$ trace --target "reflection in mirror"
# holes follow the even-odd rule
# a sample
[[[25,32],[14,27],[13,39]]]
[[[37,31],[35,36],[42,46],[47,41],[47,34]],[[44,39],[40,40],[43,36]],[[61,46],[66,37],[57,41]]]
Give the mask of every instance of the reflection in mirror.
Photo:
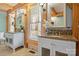
[[[23,23],[24,11],[23,9],[17,9],[16,14],[16,32],[23,32],[23,27],[24,27]]]
[[[56,4],[55,2],[54,4],[50,4],[51,13],[51,17],[52,15],[53,17],[55,16],[58,17],[56,16],[60,17],[63,16],[64,8],[64,4],[62,3],[58,3]]]
[[[52,27],[50,28],[55,27],[64,27],[65,25],[64,14],[64,10],[65,6],[64,8],[64,3],[49,3],[48,6],[48,16],[47,27]],[[53,23],[53,24],[52,25],[52,23]]]

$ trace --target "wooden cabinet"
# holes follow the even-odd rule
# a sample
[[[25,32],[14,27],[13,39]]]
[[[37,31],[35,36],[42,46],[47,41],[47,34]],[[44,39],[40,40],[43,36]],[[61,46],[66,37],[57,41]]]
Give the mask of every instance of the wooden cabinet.
[[[32,40],[27,40],[28,44],[28,48],[32,49],[36,51],[38,51],[38,41]]]
[[[73,9],[72,19],[73,17],[72,22],[72,27],[73,37],[74,37],[79,40],[79,8],[79,4],[75,3],[71,6],[73,6],[72,10]],[[79,56],[79,41],[78,41],[76,45],[76,50],[77,54],[75,55]]]
[[[79,36],[78,34],[79,30],[78,26],[79,22],[79,4],[73,4],[73,16],[72,14],[73,20],[72,22],[73,26],[72,24],[73,28],[72,26],[73,36],[76,37],[78,39],[79,39],[78,35]]]

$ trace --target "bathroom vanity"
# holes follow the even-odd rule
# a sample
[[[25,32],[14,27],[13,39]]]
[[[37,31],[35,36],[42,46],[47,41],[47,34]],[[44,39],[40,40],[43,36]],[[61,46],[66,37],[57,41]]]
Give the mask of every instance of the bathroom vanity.
[[[17,32],[11,33],[13,32],[7,32],[9,33],[5,33],[6,40],[6,44],[8,48],[9,47],[13,49],[13,52],[15,52],[15,49],[21,46],[24,46],[24,33],[22,32]]]
[[[75,56],[76,54],[76,43],[78,40],[71,36],[58,36],[54,35],[50,36],[46,35],[42,35],[44,36],[39,36],[39,46],[38,51],[39,49],[39,55],[42,56]]]
[[[42,36],[38,36],[39,38],[38,37],[39,41],[39,43],[38,46],[39,44],[38,48],[39,54],[41,56],[72,56],[79,55],[77,53],[79,45],[79,41],[74,37],[76,36],[72,36],[73,32],[72,33],[73,28],[72,30],[72,23],[73,25],[72,20],[72,10],[68,5],[63,3],[56,4],[50,3],[52,4],[48,4],[47,7],[49,9],[46,9],[47,15],[46,19],[45,20],[47,20],[42,22],[45,22],[45,26],[43,27],[43,23],[42,26],[42,31],[44,30],[43,34],[40,35]],[[45,31],[44,28],[44,27],[45,27]],[[45,19],[41,19],[43,20]]]
[[[9,17],[8,27],[9,25],[8,30],[8,32],[6,34],[5,32],[6,42],[7,47],[8,47],[12,48],[15,53],[15,49],[21,46],[24,46],[24,16],[25,12],[24,14],[24,9],[20,8],[21,9],[17,9],[9,13],[8,17]]]

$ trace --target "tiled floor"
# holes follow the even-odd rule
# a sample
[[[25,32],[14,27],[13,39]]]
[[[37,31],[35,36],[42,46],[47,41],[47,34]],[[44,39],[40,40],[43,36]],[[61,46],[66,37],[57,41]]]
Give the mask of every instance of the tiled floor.
[[[28,52],[32,50],[31,49],[25,48],[21,48],[17,50],[17,51],[13,53],[12,49],[8,47],[5,46],[7,45],[2,45],[1,43],[0,48],[0,56],[37,56],[37,52],[34,53]]]

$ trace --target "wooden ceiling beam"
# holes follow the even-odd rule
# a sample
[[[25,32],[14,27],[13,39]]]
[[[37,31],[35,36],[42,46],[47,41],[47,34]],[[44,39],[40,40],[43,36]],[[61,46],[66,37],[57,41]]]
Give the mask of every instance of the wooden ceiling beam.
[[[25,3],[18,3],[18,4],[13,7],[13,8],[8,10],[9,13],[17,9],[18,8],[20,8],[24,6],[25,5],[27,4]]]
[[[13,6],[8,5],[10,4],[4,3],[0,3],[0,10],[8,11],[6,10],[11,9],[12,9]]]
[[[10,7],[14,7],[6,3],[0,3],[0,5],[4,5]]]

